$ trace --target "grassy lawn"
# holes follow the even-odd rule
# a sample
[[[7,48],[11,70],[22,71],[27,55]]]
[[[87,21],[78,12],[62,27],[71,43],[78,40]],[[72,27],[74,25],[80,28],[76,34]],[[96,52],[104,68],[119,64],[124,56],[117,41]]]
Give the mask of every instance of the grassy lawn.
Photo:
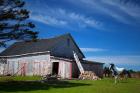
[[[37,76],[35,77],[11,77],[13,78],[6,77],[0,78],[0,93],[140,93],[140,79],[129,79],[125,81],[122,81],[117,84],[114,84],[114,80],[112,79],[104,79],[96,81],[88,80],[73,80],[59,81],[48,83],[43,83],[35,81],[30,81],[33,80],[38,80],[41,78]],[[7,81],[8,79],[8,83]]]

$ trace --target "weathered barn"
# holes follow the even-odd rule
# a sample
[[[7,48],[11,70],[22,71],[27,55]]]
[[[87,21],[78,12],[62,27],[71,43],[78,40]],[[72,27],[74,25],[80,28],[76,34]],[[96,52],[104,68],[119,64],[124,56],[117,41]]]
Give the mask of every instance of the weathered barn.
[[[82,59],[86,57],[84,55],[81,51],[70,34],[66,34],[64,35],[58,36],[53,38],[45,39],[41,39],[35,42],[17,42],[12,45],[1,53],[0,56],[0,74],[7,75],[7,74],[14,75],[40,75],[53,74],[57,74],[61,76],[61,78],[67,78],[69,79],[73,77],[78,77],[79,73],[79,70],[77,65],[74,59],[73,55],[73,51],[76,52],[77,55],[84,69],[85,70],[90,71],[94,71],[97,75],[101,77],[102,76],[103,68],[103,63],[87,61]]]

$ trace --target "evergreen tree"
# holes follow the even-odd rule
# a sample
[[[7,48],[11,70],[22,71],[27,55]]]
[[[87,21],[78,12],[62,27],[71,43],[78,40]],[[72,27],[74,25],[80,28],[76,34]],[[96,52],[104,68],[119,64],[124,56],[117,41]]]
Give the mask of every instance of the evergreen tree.
[[[38,34],[39,33],[31,30],[31,29],[35,27],[35,26],[31,21],[30,23],[27,19],[29,18],[29,11],[28,11],[22,7],[25,5],[25,2],[21,0],[0,0],[0,46],[5,46],[7,41],[14,40],[36,40]]]

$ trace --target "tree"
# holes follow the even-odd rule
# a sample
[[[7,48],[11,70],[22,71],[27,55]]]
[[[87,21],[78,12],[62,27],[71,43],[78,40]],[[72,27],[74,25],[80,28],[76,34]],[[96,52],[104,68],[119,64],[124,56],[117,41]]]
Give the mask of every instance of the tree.
[[[25,2],[21,0],[0,0],[0,46],[5,46],[7,41],[14,40],[36,40],[38,33],[39,32],[37,32],[30,30],[36,26],[31,22],[28,21],[30,20],[26,20],[29,18],[29,11],[28,11],[22,7],[25,5]]]

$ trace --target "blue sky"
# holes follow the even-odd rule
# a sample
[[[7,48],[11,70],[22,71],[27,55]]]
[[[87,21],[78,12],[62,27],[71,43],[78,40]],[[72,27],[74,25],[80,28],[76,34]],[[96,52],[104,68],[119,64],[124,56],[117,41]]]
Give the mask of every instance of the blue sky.
[[[30,20],[32,20],[36,25],[36,30],[40,32],[39,37],[40,38],[47,38],[66,33],[71,33],[77,43],[81,49],[84,53],[87,59],[96,61],[103,62],[107,64],[111,63],[115,63],[118,67],[124,67],[128,69],[140,70],[140,0],[25,0],[26,2],[26,8],[31,11]]]

